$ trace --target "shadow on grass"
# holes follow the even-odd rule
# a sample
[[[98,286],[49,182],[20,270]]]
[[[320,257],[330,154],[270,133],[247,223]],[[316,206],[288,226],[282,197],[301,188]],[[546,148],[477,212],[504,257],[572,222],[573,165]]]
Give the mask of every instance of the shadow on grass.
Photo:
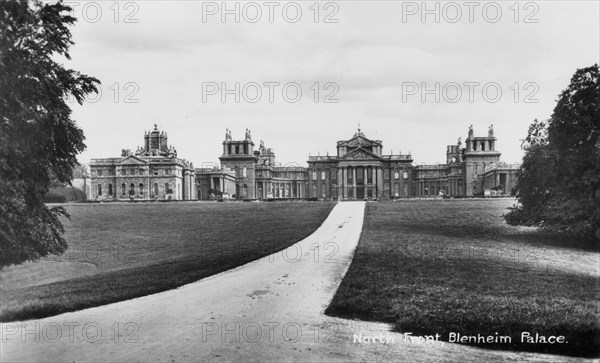
[[[414,221],[410,221],[410,225],[403,225],[402,230],[407,233],[416,233],[429,234],[434,236],[451,237],[484,238],[498,242],[510,242],[525,243],[534,246],[552,247],[595,252],[600,252],[600,244],[596,241],[577,238],[558,233],[545,232],[531,229],[526,231],[508,226],[498,226],[493,224],[489,224],[469,226],[469,229],[464,229],[462,225],[441,223],[433,226],[424,222]],[[504,222],[503,218],[500,223]]]

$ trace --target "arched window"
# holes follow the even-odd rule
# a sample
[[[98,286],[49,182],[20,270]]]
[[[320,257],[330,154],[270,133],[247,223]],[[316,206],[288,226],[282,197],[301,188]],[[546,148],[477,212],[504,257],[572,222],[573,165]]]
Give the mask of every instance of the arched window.
[[[159,188],[158,183],[155,183],[154,186],[154,195],[155,197],[158,196],[159,192]]]
[[[113,195],[113,188],[112,184],[108,184],[108,195],[111,196]]]
[[[102,186],[103,185],[99,184],[97,186],[97,195],[100,196],[102,195]]]
[[[139,194],[141,197],[144,193],[144,187],[143,183],[140,183],[139,186]]]
[[[126,185],[124,182],[121,187],[122,191],[122,196],[125,196],[126,194]]]

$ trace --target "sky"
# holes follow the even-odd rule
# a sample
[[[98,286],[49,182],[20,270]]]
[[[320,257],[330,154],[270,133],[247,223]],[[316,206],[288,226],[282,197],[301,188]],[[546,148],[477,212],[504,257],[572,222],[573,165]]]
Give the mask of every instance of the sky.
[[[119,157],[122,149],[134,150],[143,143],[143,134],[156,125],[167,133],[179,156],[199,167],[218,162],[226,129],[232,130],[233,139],[244,139],[245,129],[250,129],[256,146],[262,140],[276,152],[277,162],[305,164],[309,155],[335,154],[337,141],[350,139],[359,127],[368,138],[383,141],[384,153],[411,153],[415,164],[445,162],[446,147],[466,138],[469,125],[473,125],[475,136],[486,136],[489,125],[493,124],[502,161],[513,163],[522,159],[521,143],[532,120],[550,118],[558,96],[577,69],[600,63],[600,10],[598,1],[477,2],[343,1],[250,2],[154,1],[66,1],[78,21],[72,29],[74,44],[66,66],[101,80],[101,94],[92,96],[81,106],[72,101],[73,117],[86,136],[87,149],[78,159],[85,164],[92,158]]]

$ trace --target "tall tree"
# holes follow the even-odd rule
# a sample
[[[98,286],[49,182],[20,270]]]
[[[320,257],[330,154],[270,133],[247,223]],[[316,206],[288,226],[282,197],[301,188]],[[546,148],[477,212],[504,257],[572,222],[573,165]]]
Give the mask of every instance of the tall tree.
[[[73,44],[69,28],[77,20],[69,15],[70,8],[59,2],[55,4],[43,4],[38,0],[1,0],[0,5],[0,117],[0,267],[63,252],[67,246],[59,216],[69,216],[62,207],[48,208],[43,202],[52,178],[65,183],[70,183],[73,169],[76,164],[76,155],[85,149],[83,132],[71,118],[71,111],[67,98],[72,96],[81,105],[86,95],[97,91],[98,80],[64,67],[56,59],[70,59],[69,48]]]
[[[558,102],[548,123],[534,121],[523,144],[525,155],[518,176],[518,181],[515,189],[519,203],[511,208],[505,217],[509,224],[536,226],[551,230],[564,232],[590,239],[600,239],[600,86],[598,65],[577,70],[572,78],[569,86],[560,94]]]

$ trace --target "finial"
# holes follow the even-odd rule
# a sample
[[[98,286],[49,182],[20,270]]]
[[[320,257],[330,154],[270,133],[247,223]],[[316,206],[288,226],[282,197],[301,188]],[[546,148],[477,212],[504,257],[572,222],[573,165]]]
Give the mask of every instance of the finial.
[[[154,130],[157,130],[157,125],[155,122],[154,126]]]

